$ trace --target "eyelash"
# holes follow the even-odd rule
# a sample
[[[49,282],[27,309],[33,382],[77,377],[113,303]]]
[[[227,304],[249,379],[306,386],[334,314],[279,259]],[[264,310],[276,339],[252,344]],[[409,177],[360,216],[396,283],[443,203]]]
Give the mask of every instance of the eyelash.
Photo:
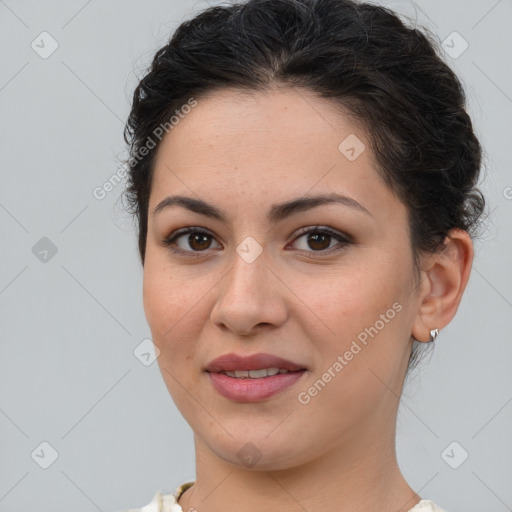
[[[297,234],[293,242],[305,235],[312,233],[321,234],[326,234],[340,242],[335,246],[328,249],[316,251],[307,251],[310,257],[316,258],[339,251],[354,243],[349,237],[326,227],[320,226],[302,228]],[[207,249],[203,251],[185,250],[176,247],[175,242],[184,235],[197,234],[202,234],[214,238],[212,234],[207,229],[197,227],[191,228],[184,228],[174,232],[162,241],[162,244],[169,249],[173,253],[185,255],[188,257],[200,257],[209,250]]]

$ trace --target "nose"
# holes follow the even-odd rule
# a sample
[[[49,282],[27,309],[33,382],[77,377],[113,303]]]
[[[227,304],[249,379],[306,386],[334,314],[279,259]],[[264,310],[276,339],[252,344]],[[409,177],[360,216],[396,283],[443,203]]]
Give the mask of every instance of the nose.
[[[240,336],[248,336],[266,328],[278,327],[286,321],[288,313],[283,285],[268,265],[263,253],[252,263],[247,262],[237,254],[233,265],[219,284],[219,294],[210,316],[212,323],[223,330],[227,329]]]

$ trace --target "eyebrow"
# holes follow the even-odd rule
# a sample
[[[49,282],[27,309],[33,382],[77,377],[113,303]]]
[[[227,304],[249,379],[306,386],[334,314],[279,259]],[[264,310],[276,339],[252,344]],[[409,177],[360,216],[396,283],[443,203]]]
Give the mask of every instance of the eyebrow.
[[[322,205],[335,203],[344,205],[373,217],[371,213],[362,205],[351,197],[334,193],[302,197],[278,204],[272,205],[267,215],[267,220],[270,224],[274,224],[298,212],[303,212]],[[202,200],[184,196],[177,195],[167,197],[160,202],[153,210],[153,216],[168,208],[174,206],[179,206],[204,216],[224,222],[226,222],[225,216],[221,210],[214,206]]]

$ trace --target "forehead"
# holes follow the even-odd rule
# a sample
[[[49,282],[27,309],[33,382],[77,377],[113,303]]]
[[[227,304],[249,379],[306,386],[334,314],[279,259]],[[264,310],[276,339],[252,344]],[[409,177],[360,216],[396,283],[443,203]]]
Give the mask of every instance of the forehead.
[[[395,198],[377,172],[368,137],[361,125],[348,115],[332,100],[320,98],[310,91],[294,88],[282,88],[264,92],[242,91],[234,89],[225,89],[197,98],[197,103],[164,137],[158,149],[150,199],[150,210],[168,194],[180,194],[195,195],[214,203],[229,201],[254,201],[254,206],[311,193],[337,192],[351,195],[362,203],[373,203],[375,208],[388,209]]]

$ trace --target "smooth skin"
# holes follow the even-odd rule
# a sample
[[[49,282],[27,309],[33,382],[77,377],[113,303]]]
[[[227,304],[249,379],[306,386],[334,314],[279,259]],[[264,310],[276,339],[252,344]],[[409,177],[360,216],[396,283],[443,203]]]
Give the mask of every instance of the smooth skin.
[[[193,506],[198,512],[260,512],[264,510],[323,512],[336,509],[346,512],[407,511],[421,500],[400,473],[395,452],[395,423],[411,347],[411,336],[427,343],[431,329],[445,327],[455,315],[469,277],[473,256],[472,238],[464,231],[452,229],[442,251],[422,256],[420,269],[414,269],[406,207],[378,175],[366,132],[331,101],[306,90],[283,86],[263,93],[224,89],[197,99],[197,105],[164,137],[157,153],[150,199],[143,291],[145,313],[159,353],[158,361],[166,386],[182,415],[193,429],[196,454],[196,483],[178,500],[184,511]],[[246,355],[263,352],[289,359],[308,369],[299,382],[267,400],[248,404],[229,400],[216,392],[203,368],[214,358],[229,352]],[[350,347],[356,336],[377,322],[396,302],[403,307],[307,405],[298,400],[299,393],[308,390]],[[298,211],[272,224],[266,216],[273,205],[301,198],[333,193],[348,196],[364,208],[334,202]],[[225,216],[222,221],[174,204],[153,213],[160,201],[175,194],[201,200],[216,207]],[[337,147],[353,133],[367,148],[352,162]],[[254,238],[264,251],[250,264],[235,250],[248,237]],[[250,442],[259,461],[251,468],[236,454]],[[201,227],[208,235],[183,235],[167,246],[164,242],[179,229]],[[317,232],[317,237],[298,232],[304,227],[314,232],[316,226],[332,229],[340,238]]]

